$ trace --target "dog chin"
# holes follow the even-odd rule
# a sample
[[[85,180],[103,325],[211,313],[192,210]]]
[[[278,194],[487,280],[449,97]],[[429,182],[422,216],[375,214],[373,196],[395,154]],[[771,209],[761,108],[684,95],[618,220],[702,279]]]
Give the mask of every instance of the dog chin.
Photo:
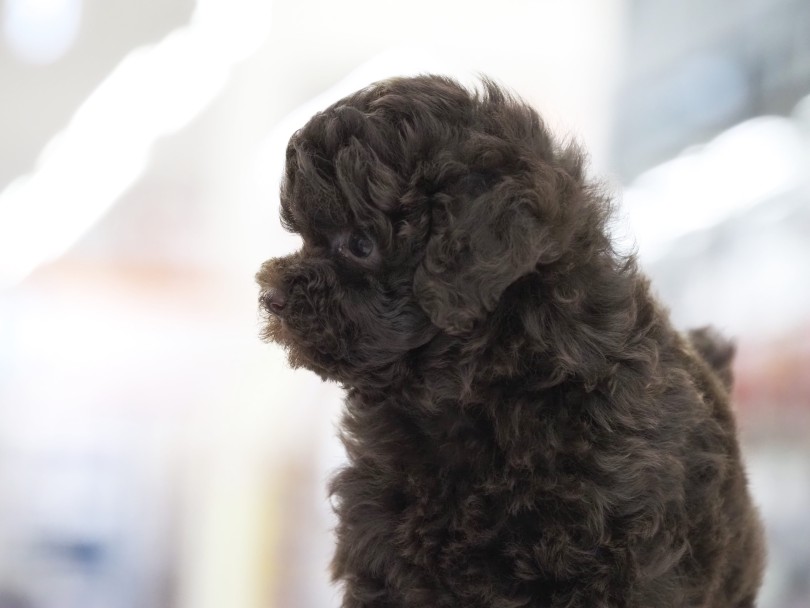
[[[261,333],[262,340],[266,342],[275,342],[285,347],[290,338],[289,333],[289,329],[284,321],[280,318],[272,314],[264,313],[264,327]]]
[[[334,371],[336,366],[327,356],[303,344],[287,321],[274,315],[268,315],[262,334],[262,339],[267,342],[275,343],[282,347],[287,355],[288,363],[292,369],[309,369],[325,380],[340,380]]]

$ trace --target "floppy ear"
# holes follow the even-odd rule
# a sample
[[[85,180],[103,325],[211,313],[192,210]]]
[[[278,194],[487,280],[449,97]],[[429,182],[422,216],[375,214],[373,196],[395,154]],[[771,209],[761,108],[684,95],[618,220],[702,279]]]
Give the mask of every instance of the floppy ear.
[[[434,324],[449,333],[463,333],[494,309],[506,288],[518,279],[534,270],[538,264],[559,258],[559,245],[555,243],[549,229],[552,218],[548,217],[549,210],[543,205],[542,194],[531,186],[510,177],[503,178],[494,185],[484,184],[486,177],[471,175],[466,181],[472,180],[478,187],[464,187],[459,194],[439,193],[432,198],[432,232],[427,243],[424,259],[415,272],[414,292],[418,302]]]

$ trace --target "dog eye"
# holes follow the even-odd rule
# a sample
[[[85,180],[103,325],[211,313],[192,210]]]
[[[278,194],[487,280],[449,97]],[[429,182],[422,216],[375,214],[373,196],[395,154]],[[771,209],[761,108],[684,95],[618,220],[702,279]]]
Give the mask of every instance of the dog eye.
[[[353,256],[361,259],[369,257],[373,251],[374,247],[374,244],[372,240],[362,232],[355,232],[350,235],[347,244],[349,253]]]

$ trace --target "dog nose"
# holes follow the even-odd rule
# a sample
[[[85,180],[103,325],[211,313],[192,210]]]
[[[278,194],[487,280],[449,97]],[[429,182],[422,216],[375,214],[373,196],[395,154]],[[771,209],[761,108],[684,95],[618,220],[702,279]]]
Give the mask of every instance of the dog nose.
[[[265,308],[272,313],[279,316],[284,310],[286,303],[286,297],[281,290],[274,288],[269,288],[262,296],[262,301]]]

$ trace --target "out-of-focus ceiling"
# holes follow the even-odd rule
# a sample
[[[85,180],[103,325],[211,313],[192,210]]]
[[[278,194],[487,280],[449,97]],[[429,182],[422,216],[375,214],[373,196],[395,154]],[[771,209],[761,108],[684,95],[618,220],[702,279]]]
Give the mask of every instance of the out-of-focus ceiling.
[[[78,33],[74,44],[53,62],[44,65],[29,62],[15,52],[9,39],[8,22],[13,5],[24,4],[26,0],[5,0],[0,3],[4,20],[3,35],[0,39],[0,152],[0,190],[18,175],[30,171],[41,149],[54,134],[63,128],[79,105],[93,89],[133,47],[158,41],[167,33],[189,20],[194,4],[194,0],[78,0],[79,11]],[[32,4],[48,4],[27,0]]]

